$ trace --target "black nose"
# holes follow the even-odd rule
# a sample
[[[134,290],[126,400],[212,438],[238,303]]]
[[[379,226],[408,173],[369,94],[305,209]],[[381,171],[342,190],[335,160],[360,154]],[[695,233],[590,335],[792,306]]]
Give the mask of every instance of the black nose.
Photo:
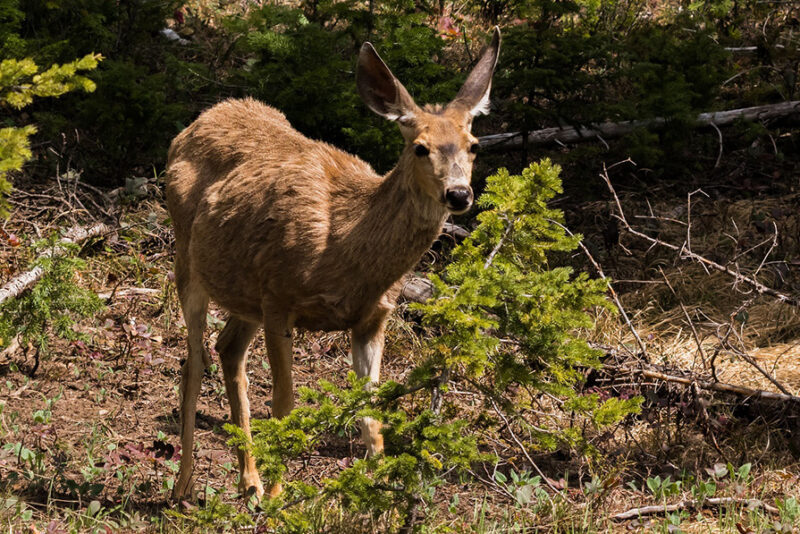
[[[458,188],[448,189],[445,195],[445,199],[448,207],[455,211],[462,211],[469,207],[472,201],[472,193],[469,188],[459,187]]]

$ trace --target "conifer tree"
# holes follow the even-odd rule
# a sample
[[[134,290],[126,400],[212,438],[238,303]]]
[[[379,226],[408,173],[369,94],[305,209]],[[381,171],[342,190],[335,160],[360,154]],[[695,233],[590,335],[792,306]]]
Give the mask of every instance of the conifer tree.
[[[36,97],[57,97],[71,91],[78,90],[89,92],[95,91],[95,83],[78,72],[94,69],[102,58],[95,54],[89,54],[80,59],[61,65],[53,65],[41,73],[39,68],[32,59],[4,59],[0,64],[0,107],[9,107],[19,110],[31,104]],[[30,146],[30,137],[36,133],[36,126],[28,124],[21,126],[12,126],[0,128],[0,216],[5,215],[7,210],[4,198],[11,189],[9,173],[20,170],[26,161],[32,157]]]

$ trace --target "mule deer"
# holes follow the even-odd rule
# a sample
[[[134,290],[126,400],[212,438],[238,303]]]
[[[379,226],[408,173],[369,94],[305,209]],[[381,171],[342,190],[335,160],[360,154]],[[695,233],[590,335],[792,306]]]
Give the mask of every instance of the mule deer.
[[[180,390],[182,458],[173,496],[182,497],[191,493],[193,435],[197,401],[204,367],[211,363],[203,341],[209,298],[231,313],[217,341],[233,423],[250,436],[245,353],[259,326],[263,326],[273,381],[273,416],[284,417],[293,407],[292,360],[292,333],[294,326],[314,330],[351,330],[352,360],[356,375],[378,382],[386,320],[401,289],[401,280],[436,239],[448,214],[468,211],[473,200],[470,178],[478,141],[470,132],[473,116],[488,112],[489,94],[500,45],[500,30],[495,28],[493,39],[454,100],[445,106],[419,108],[368,42],[361,47],[355,83],[368,108],[399,125],[406,144],[396,168],[381,178],[365,162],[325,143],[308,139],[295,130],[280,112],[251,99],[225,101],[209,109],[174,139],[169,152],[166,193],[176,239],[175,276],[188,334],[188,357],[183,366]],[[240,477],[239,492],[264,494],[252,454],[237,449]],[[369,455],[383,451],[379,422],[367,419],[360,423]]]

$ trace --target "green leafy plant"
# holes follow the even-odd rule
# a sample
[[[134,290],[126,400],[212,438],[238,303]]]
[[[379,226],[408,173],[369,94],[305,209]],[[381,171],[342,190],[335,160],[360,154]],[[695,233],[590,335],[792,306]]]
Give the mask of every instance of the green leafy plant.
[[[794,532],[797,525],[800,519],[800,505],[795,497],[788,497],[784,499],[777,499],[776,504],[779,511],[779,521],[774,521],[772,527],[777,532]]]
[[[412,376],[417,379],[439,376],[457,376],[479,387],[513,416],[531,400],[524,397],[512,400],[506,396],[509,386],[520,385],[527,389],[564,398],[563,409],[573,414],[587,417],[595,428],[605,427],[638,410],[642,399],[602,399],[596,394],[581,394],[578,390],[584,375],[578,369],[599,367],[599,352],[590,348],[576,333],[578,329],[591,326],[592,320],[587,311],[596,306],[609,307],[605,297],[606,281],[590,279],[585,273],[575,275],[570,267],[550,267],[548,256],[575,250],[581,237],[568,234],[561,223],[564,215],[546,204],[561,191],[560,167],[546,159],[531,165],[519,175],[511,175],[503,168],[487,179],[485,192],[477,202],[485,210],[477,216],[478,226],[453,252],[453,260],[440,275],[430,275],[434,286],[434,299],[413,307],[423,314],[423,323],[434,329],[427,345],[427,358]],[[538,447],[553,448],[559,443],[586,450],[590,449],[575,428],[548,431],[543,425],[530,425],[521,417],[517,422],[532,436]]]
[[[668,476],[663,479],[659,476],[648,477],[646,481],[646,485],[656,499],[662,501],[669,497],[680,494],[682,483],[681,481],[672,481],[670,476]]]
[[[508,478],[498,470],[494,474],[494,479],[499,484],[513,497],[518,507],[530,505],[532,501],[546,499],[547,495],[545,491],[541,486],[541,476],[532,476],[530,472],[526,471],[517,472],[516,470],[510,469]]]
[[[716,482],[712,481],[697,481],[691,488],[691,493],[695,500],[701,503],[707,498],[713,497],[715,495],[717,488]]]

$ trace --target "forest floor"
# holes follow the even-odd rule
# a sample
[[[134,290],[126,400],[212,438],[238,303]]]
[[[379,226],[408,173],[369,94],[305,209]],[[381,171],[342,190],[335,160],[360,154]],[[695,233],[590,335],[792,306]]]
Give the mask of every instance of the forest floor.
[[[20,187],[12,194],[13,214],[4,224],[0,249],[0,283],[25,270],[33,257],[29,246],[55,229],[88,222],[88,212],[112,211],[122,230],[84,243],[79,253],[89,264],[78,276],[81,285],[98,293],[106,304],[105,310],[76,324],[86,341],[67,342],[53,338],[46,354],[26,346],[0,352],[0,526],[8,532],[220,531],[225,525],[206,526],[178,514],[184,505],[168,501],[179,458],[178,387],[186,330],[178,307],[172,273],[172,236],[158,182],[151,179],[133,191],[99,191],[82,184],[77,173],[43,184]],[[470,532],[545,531],[788,532],[800,527],[800,440],[797,405],[708,392],[652,379],[630,385],[647,398],[642,415],[614,431],[601,446],[607,460],[594,467],[573,458],[535,457],[550,478],[562,486],[568,499],[535,505],[516,502],[491,475],[442,488],[426,518],[441,531]],[[612,279],[653,363],[707,378],[712,369],[719,381],[772,392],[800,393],[800,321],[796,308],[757,294],[722,273],[706,274],[702,267],[668,250],[626,237],[624,229],[610,225],[613,199],[606,191],[601,200],[574,202],[567,183],[567,199],[558,202],[572,228],[585,234],[587,246]],[[796,295],[800,261],[800,170],[791,163],[769,161],[770,179],[752,179],[747,194],[735,188],[695,195],[688,206],[686,194],[649,188],[641,173],[612,174],[629,219],[680,246],[686,234],[687,215],[690,209],[692,250],[756,276],[784,292]],[[215,495],[244,512],[248,505],[235,495],[237,466],[223,427],[230,417],[217,358],[205,375],[199,401],[195,452],[198,493],[203,503]],[[296,334],[294,349],[295,385],[313,387],[321,377],[343,385],[350,366],[348,338],[343,334],[303,333]],[[357,436],[330,436],[314,454],[290,465],[288,477],[318,484],[365,454]],[[414,364],[413,318],[402,305],[390,322],[382,377],[402,382]],[[262,337],[251,346],[248,369],[252,417],[270,417],[271,380]],[[602,310],[589,337],[597,345],[638,354],[630,328],[616,316]],[[334,513],[324,531],[374,531],[381,526],[367,517],[357,525]],[[508,468],[523,469],[512,445],[498,437],[488,437]],[[211,306],[206,344],[211,347],[225,320],[225,313]],[[711,482],[720,501],[696,508],[687,503]],[[616,514],[646,505],[677,506],[625,520],[613,518]],[[592,273],[583,256],[566,260]],[[457,401],[466,407],[475,401],[466,392]],[[725,185],[738,179],[729,174],[726,180],[708,180]],[[752,362],[759,364],[773,380],[758,371]]]

